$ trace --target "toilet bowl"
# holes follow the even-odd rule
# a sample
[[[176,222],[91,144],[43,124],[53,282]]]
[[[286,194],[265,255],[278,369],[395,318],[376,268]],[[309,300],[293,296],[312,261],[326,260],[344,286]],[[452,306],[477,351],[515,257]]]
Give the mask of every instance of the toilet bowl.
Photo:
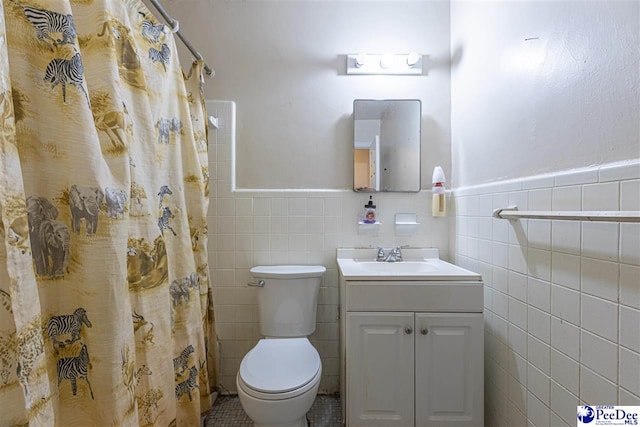
[[[307,427],[306,414],[313,404],[318,390],[322,371],[319,354],[306,338],[269,338],[261,340],[244,358],[236,378],[237,391],[242,405],[246,413],[254,422],[256,427]]]
[[[257,427],[307,427],[306,414],[313,404],[319,387],[322,370],[320,355],[306,337],[315,332],[318,295],[322,276],[326,270],[324,266],[260,266],[251,269],[251,274],[256,281],[250,284],[258,287],[258,303],[261,333],[264,337],[244,357],[236,377],[237,392],[244,410]]]

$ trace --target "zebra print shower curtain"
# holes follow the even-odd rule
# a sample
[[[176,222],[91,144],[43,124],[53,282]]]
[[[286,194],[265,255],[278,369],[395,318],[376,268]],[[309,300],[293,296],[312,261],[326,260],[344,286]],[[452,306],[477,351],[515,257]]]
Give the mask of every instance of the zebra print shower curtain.
[[[181,73],[172,32],[155,18],[140,0],[0,0],[0,240],[0,388],[0,426],[32,425],[37,426],[197,426],[210,405],[210,393],[217,383],[215,333],[207,261],[208,159],[201,62],[194,63],[188,76]]]

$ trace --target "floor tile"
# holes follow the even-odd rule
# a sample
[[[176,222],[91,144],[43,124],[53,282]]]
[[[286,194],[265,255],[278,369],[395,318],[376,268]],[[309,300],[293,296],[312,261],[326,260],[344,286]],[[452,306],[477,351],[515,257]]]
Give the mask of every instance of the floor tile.
[[[253,423],[243,410],[240,402],[238,396],[219,396],[216,401],[212,410],[206,418],[205,423],[205,427],[253,427]],[[341,427],[341,406],[339,397],[319,395],[307,415],[310,427]]]

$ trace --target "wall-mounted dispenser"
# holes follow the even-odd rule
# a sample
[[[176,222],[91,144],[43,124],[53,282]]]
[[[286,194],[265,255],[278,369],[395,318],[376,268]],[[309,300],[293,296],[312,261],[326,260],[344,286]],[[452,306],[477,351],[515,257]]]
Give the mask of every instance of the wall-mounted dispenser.
[[[445,189],[444,185],[446,180],[443,170],[440,166],[434,168],[432,179],[433,186],[432,189],[432,216],[437,217],[446,215],[446,200]]]

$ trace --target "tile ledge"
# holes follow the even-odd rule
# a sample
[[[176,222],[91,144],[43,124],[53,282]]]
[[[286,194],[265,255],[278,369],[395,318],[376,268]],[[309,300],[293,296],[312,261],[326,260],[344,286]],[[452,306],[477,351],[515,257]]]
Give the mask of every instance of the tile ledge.
[[[555,181],[555,184],[547,188],[563,186],[568,184],[557,185],[560,183],[555,179],[560,177],[560,182],[570,182],[574,185],[602,182],[635,179],[640,178],[640,159],[631,159],[629,160],[616,162],[579,168],[563,170],[519,178],[500,180],[482,184],[458,187],[451,189],[455,196],[467,196],[485,194],[499,192],[506,192],[513,191],[519,186],[523,189],[534,189],[529,187],[532,182],[537,184],[544,182],[545,184]],[[578,181],[589,181],[587,182],[574,182],[573,177],[577,178]],[[584,177],[580,178],[581,175],[589,178]]]

